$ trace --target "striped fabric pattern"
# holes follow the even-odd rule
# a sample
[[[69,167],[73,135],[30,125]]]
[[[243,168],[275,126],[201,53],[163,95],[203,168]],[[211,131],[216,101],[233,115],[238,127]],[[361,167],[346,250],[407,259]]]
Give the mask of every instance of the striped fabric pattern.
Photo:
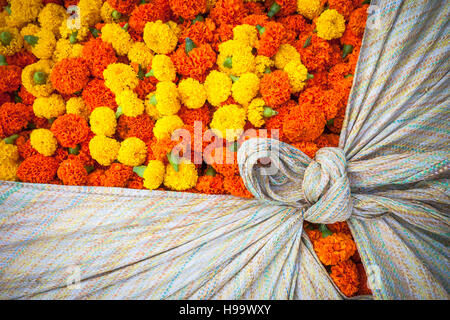
[[[449,189],[450,173],[448,84],[449,80],[449,3],[443,0],[372,0],[371,10],[341,137],[340,148],[322,148],[313,160],[289,145],[268,139],[252,139],[242,145],[238,154],[241,174],[248,188],[257,198],[250,200],[235,197],[112,188],[68,187],[7,182],[0,182],[0,298],[6,299],[345,299],[315,254],[311,243],[303,230],[303,222],[327,223],[348,220],[376,299],[449,299],[450,194]],[[262,168],[257,162],[262,157],[270,157],[272,166]]]

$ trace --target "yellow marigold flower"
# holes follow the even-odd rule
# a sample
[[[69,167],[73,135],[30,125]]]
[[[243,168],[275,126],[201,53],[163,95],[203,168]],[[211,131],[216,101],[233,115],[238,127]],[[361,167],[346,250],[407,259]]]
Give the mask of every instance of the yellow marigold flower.
[[[177,113],[181,107],[178,90],[176,86],[173,82],[165,81],[157,83],[156,90],[153,96],[149,98],[149,103],[155,105],[158,112],[161,116],[168,116],[173,115]]]
[[[128,53],[128,58],[131,62],[139,64],[141,66],[146,69],[148,67],[152,64],[153,56],[153,54],[151,50],[142,42],[135,42],[131,47]],[[107,3],[106,1],[105,4]]]
[[[61,95],[57,94],[53,94],[48,97],[40,97],[36,98],[33,104],[33,108],[34,114],[38,117],[42,117],[48,119],[52,119],[64,114],[66,109],[64,100]]]
[[[180,25],[175,22],[170,20],[166,23],[174,33],[178,39],[179,37],[180,39],[183,30],[181,29]]]
[[[74,97],[69,99],[66,103],[66,113],[69,114],[74,114],[78,115],[82,117],[86,120],[88,121],[89,119],[89,110],[82,97]]]
[[[5,181],[16,181],[17,179],[16,173],[19,165],[17,162],[7,160],[5,161],[0,161],[0,180]]]
[[[78,6],[81,18],[81,23],[86,26],[91,27],[100,22],[101,20],[101,9],[103,4],[103,0],[79,0],[77,6]]]
[[[224,73],[213,70],[207,77],[205,81],[204,86],[206,90],[207,96],[208,101],[214,106],[218,107],[222,103],[227,100],[231,93],[232,81],[228,75]]]
[[[262,78],[266,71],[270,71],[270,70],[274,65],[274,61],[270,58],[266,56],[261,55],[257,55],[255,59],[255,74],[260,78]]]
[[[117,24],[115,23],[109,23],[105,24],[101,30],[102,36],[103,41],[111,43],[116,52],[119,56],[123,56],[127,55],[130,49],[133,44],[133,41],[129,33]]]
[[[279,49],[274,58],[275,66],[275,67],[281,70],[283,70],[287,63],[294,60],[295,61],[300,60],[300,55],[296,49],[292,46],[289,44],[282,44]]]
[[[263,115],[265,103],[263,99],[259,98],[256,98],[251,102],[247,109],[247,115],[249,122],[258,128],[264,125],[265,121]]]
[[[111,136],[115,134],[117,123],[115,113],[113,110],[107,107],[98,107],[93,110],[90,116],[91,131],[97,135]]]
[[[41,60],[33,64],[26,66],[22,71],[22,75],[21,77],[23,86],[27,89],[26,90],[36,97],[48,97],[54,90],[49,78],[52,69],[51,62],[47,60]]]
[[[100,135],[97,135],[90,140],[89,145],[89,150],[92,158],[97,161],[100,165],[105,166],[110,166],[117,158],[118,153],[121,145],[117,140]]]
[[[9,16],[7,12],[5,11],[7,10],[2,10],[4,11],[0,11],[0,28],[8,26],[7,25],[6,19],[8,15]]]
[[[40,31],[34,34],[30,34],[24,35],[24,40],[31,46],[31,51],[37,58],[42,59],[49,59],[52,57],[56,44],[56,40],[54,34],[49,30],[45,29],[41,29]]]
[[[161,118],[162,117],[158,110],[157,109],[155,104],[151,104],[155,102],[154,101],[155,97],[154,98],[155,92],[152,92],[147,95],[145,103],[145,110],[146,112],[152,119],[157,120]]]
[[[7,22],[8,26],[20,27],[24,25],[37,19],[39,13],[43,7],[42,0],[9,0],[11,13],[7,18]]]
[[[41,11],[39,14],[38,19],[41,28],[49,30],[56,36],[60,36],[59,30],[62,23],[67,17],[67,13],[66,9],[62,6],[54,3],[48,3]]]
[[[194,164],[182,158],[178,166],[178,172],[170,164],[166,166],[166,171],[164,179],[164,185],[168,188],[172,190],[178,191],[182,191],[187,190],[194,187],[197,183],[198,177],[198,173]]]
[[[83,48],[83,45],[82,45],[78,43],[72,45],[68,39],[60,39],[56,42],[56,46],[52,58],[55,63],[67,58],[72,58],[81,57]]]
[[[233,33],[233,39],[239,41],[240,41],[248,46],[252,47],[256,47],[255,46],[258,40],[258,33],[257,29],[253,26],[247,24],[243,24],[235,27],[234,26]]]
[[[150,190],[154,190],[160,187],[164,180],[165,170],[165,166],[163,162],[159,160],[150,160],[143,174],[144,181],[143,183],[144,187]]]
[[[18,161],[19,159],[18,147],[12,144],[6,144],[4,140],[0,140],[0,163],[6,161]]]
[[[333,10],[326,10],[321,14],[317,20],[316,24],[317,32],[317,36],[326,40],[338,39],[342,36],[345,30],[345,20],[343,16],[336,10],[332,9]]]
[[[29,23],[21,29],[20,28],[20,33],[22,36],[29,35],[33,35],[39,32],[41,29],[37,24],[33,23]],[[26,42],[25,45],[27,45]]]
[[[246,121],[246,113],[244,109],[234,104],[229,104],[231,105],[226,105],[216,110],[213,116],[210,126],[217,135],[221,137],[231,141],[235,140],[242,134]]]
[[[297,12],[307,18],[311,20],[312,20],[320,14],[322,10],[322,5],[320,0],[297,0]]]
[[[149,22],[145,24],[143,38],[146,44],[150,49],[159,54],[167,54],[172,52],[176,47],[178,39],[175,33],[170,26],[164,23],[160,20],[154,22]]]
[[[100,15],[101,15],[101,19],[106,23],[110,23],[114,22],[114,20],[112,16],[112,14],[115,9],[106,1],[102,4]]]
[[[288,75],[292,93],[296,93],[301,91],[304,87],[306,83],[308,72],[307,68],[301,63],[300,59],[295,61],[294,60],[287,63],[285,67],[284,66],[284,70]]]
[[[75,28],[75,25],[69,27],[68,24],[70,25],[70,21],[74,22],[72,21],[74,20],[65,19],[61,24],[59,30],[59,32],[61,36],[61,38],[66,39],[72,36],[72,37],[75,36],[75,39],[79,42],[83,41],[87,38],[90,33],[89,27],[85,25],[81,25],[79,27],[81,28]]]
[[[248,105],[253,98],[257,95],[260,87],[260,80],[256,74],[252,73],[246,73],[241,75],[237,81],[232,85],[232,95],[235,101],[244,106]]]
[[[196,80],[191,78],[187,78],[179,82],[178,87],[180,98],[182,102],[187,108],[194,109],[201,108],[205,104],[207,96],[206,91],[203,84]]]
[[[138,166],[144,163],[146,159],[147,155],[147,146],[143,141],[136,137],[129,137],[122,142],[119,151],[117,160],[121,163],[128,166]]]
[[[21,49],[23,45],[23,39],[18,30],[18,29],[10,27],[2,27],[0,30],[0,55],[9,56],[13,55]]]
[[[105,81],[105,85],[116,95],[125,90],[134,90],[137,86],[139,84],[139,80],[136,73],[133,68],[129,65],[121,63],[115,63],[110,65],[104,70],[103,74]]]
[[[175,115],[172,115],[168,116],[164,116],[157,120],[153,129],[154,136],[159,140],[165,139],[171,139],[171,136],[173,132],[177,129],[181,128],[185,125],[184,124],[182,120],[179,116]]]
[[[45,156],[52,156],[56,150],[58,144],[56,139],[51,131],[47,129],[36,129],[31,132],[30,137],[30,141],[31,145],[36,151]]]
[[[229,40],[224,42],[219,45],[219,54],[217,59],[217,63],[219,67],[219,70],[229,75],[231,74],[237,76],[238,76],[244,73],[254,72],[255,68],[255,58],[252,53],[252,49],[253,48],[241,41],[233,40]]]
[[[152,61],[152,71],[154,76],[160,81],[175,81],[176,77],[176,70],[174,65],[172,61],[169,56],[163,55],[155,55]]]
[[[145,108],[144,101],[138,98],[138,94],[130,90],[124,90],[116,96],[116,101],[124,115],[131,117],[136,117],[144,113]]]

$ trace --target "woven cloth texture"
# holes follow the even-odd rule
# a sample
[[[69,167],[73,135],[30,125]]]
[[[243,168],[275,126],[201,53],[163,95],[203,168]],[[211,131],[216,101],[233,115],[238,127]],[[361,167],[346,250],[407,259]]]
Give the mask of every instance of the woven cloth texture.
[[[233,197],[170,192],[90,187],[69,187],[6,182],[0,182],[0,298],[6,299],[346,299],[334,284],[313,250],[312,245],[302,228],[303,222],[328,223],[348,221],[370,281],[375,299],[449,299],[449,274],[450,154],[449,150],[450,122],[448,85],[449,81],[449,3],[444,0],[373,1],[372,5],[347,110],[339,148],[322,148],[313,160],[289,145],[271,139],[250,139],[239,148],[238,157],[241,175],[247,187],[256,197],[250,200]],[[270,166],[260,166],[258,159],[271,158]]]

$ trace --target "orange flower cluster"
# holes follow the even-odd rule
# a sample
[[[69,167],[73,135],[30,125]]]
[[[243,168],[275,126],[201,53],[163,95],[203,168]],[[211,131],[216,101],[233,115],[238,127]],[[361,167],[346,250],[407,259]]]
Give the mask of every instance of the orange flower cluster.
[[[57,90],[62,94],[70,95],[80,91],[85,87],[89,80],[90,73],[85,64],[85,60],[81,58],[66,58],[55,64],[52,70],[50,78],[53,87]]]
[[[78,144],[84,142],[87,138],[90,132],[90,129],[85,119],[78,115],[74,114],[66,114],[59,117],[52,123],[51,129],[58,142],[62,147],[69,148],[76,148]]]
[[[83,47],[82,52],[82,56],[87,64],[92,75],[98,78],[103,78],[103,72],[109,64],[117,62],[117,58],[114,50],[111,44],[98,39],[93,38],[87,42]]]

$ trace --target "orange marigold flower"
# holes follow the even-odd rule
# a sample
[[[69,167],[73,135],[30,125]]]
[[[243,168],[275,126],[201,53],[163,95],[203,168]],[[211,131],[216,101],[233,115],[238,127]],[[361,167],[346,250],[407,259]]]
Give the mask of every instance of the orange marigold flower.
[[[253,198],[254,196],[247,190],[243,181],[240,175],[235,175],[233,176],[228,176],[224,178],[224,184],[223,184],[225,191],[234,196],[246,198]]]
[[[178,73],[184,76],[189,77],[203,82],[206,76],[206,72],[213,67],[217,59],[216,54],[209,44],[204,44],[193,49],[187,54],[185,51],[184,45],[179,47],[171,57],[174,64],[176,68]]]
[[[18,52],[11,56],[6,56],[6,61],[8,65],[14,65],[19,67],[23,69],[24,68],[29,65],[37,62],[39,60],[29,51],[24,49]]]
[[[230,24],[234,26],[241,23],[242,19],[246,15],[246,11],[243,0],[218,0],[215,5],[210,12],[210,16],[214,21],[217,25],[226,24]]]
[[[290,110],[290,108],[296,105],[295,101],[291,100],[289,100],[289,101],[277,108],[277,110],[278,114],[274,116],[267,119],[266,120],[265,125],[266,129],[270,132],[271,130],[276,131],[274,130],[278,130],[278,132],[279,140],[284,141],[286,140],[285,135],[283,129],[283,120],[286,114],[288,114]]]
[[[329,147],[338,147],[339,145],[339,139],[340,139],[339,135],[335,134],[323,134],[314,141],[320,150],[320,148]]]
[[[106,0],[110,6],[122,14],[127,15],[131,13],[135,7],[139,2],[139,0]]]
[[[221,43],[232,39],[233,37],[233,25],[227,24],[223,24],[218,27],[215,30],[213,38],[213,43],[212,47],[217,53],[219,50],[218,48]]]
[[[118,109],[117,108],[117,104],[115,100],[115,96],[110,89],[105,86],[104,80],[98,79],[94,79],[89,82],[85,88],[82,93],[82,97],[84,101],[89,108],[91,112],[98,107],[108,107],[114,110]]]
[[[350,260],[349,260],[338,263],[337,265],[331,267],[331,271],[330,275],[334,282],[342,292],[342,293],[348,297],[354,296],[358,292],[360,284],[358,272],[356,265]]]
[[[12,92],[17,91],[21,83],[21,77],[22,71],[20,67],[13,65],[1,65],[0,68],[0,92]]]
[[[322,233],[317,229],[312,228],[305,225],[304,231],[305,231],[309,238],[312,243],[313,241],[313,243],[318,240],[322,237]]]
[[[224,180],[223,176],[217,174],[213,177],[214,176],[200,176],[198,179],[196,187],[194,188],[201,193],[210,194],[224,194],[225,190],[223,184],[224,184]]]
[[[363,5],[362,7],[358,8],[351,13],[350,16],[347,28],[349,28],[352,32],[352,33],[358,37],[362,37],[365,27],[367,19],[367,9],[370,5]]]
[[[179,41],[183,44],[186,38],[190,38],[196,45],[200,45],[208,43],[211,44],[214,38],[214,32],[216,29],[214,22],[210,18],[206,18],[205,21],[198,21],[195,23],[184,29],[180,38]]]
[[[148,114],[143,114],[136,117],[129,117],[125,115],[121,115],[118,120],[116,131],[119,137],[124,140],[130,137],[136,137],[145,142],[150,141],[153,137],[153,128],[155,123]]]
[[[4,92],[0,92],[0,106],[4,104],[4,103],[11,102],[12,102],[12,98],[11,97],[8,93]]]
[[[260,92],[264,100],[269,107],[275,108],[286,102],[290,99],[291,91],[288,74],[286,72],[279,70],[273,71],[275,72],[265,74],[261,80],[260,85]]]
[[[86,185],[87,181],[88,174],[84,166],[81,161],[76,158],[71,158],[66,160],[62,161],[58,168],[57,173],[58,178],[62,181],[64,185],[72,185],[77,186]]]
[[[206,126],[210,123],[211,119],[210,109],[209,109],[208,105],[204,105],[203,107],[196,109],[189,109],[183,105],[182,106],[180,110],[179,109],[178,115],[183,121],[183,123],[187,125],[194,126],[194,121],[198,121],[202,122],[202,126]]]
[[[205,13],[206,9],[206,0],[169,0],[170,7],[174,14],[180,16],[184,19],[191,20],[195,19],[196,15],[200,14]]]
[[[323,111],[312,107],[306,104],[300,104],[291,108],[288,114],[286,114],[283,120],[283,131],[286,139],[291,142],[306,141],[312,141],[319,137],[325,129],[326,121]]]
[[[239,169],[237,161],[237,153],[233,151],[226,147],[218,147],[213,149],[210,153],[204,153],[204,161],[208,164],[212,166],[216,172],[226,177],[230,177],[239,176]]]
[[[104,172],[105,176],[103,180],[103,186],[108,187],[117,187],[124,188],[129,180],[133,174],[133,168],[119,163],[114,163]]]
[[[265,1],[265,6],[269,9],[275,1],[281,8],[280,10],[277,14],[276,12],[276,17],[279,17],[291,15],[297,11],[297,0],[267,0],[269,1]]]
[[[32,156],[40,154],[31,146],[31,143],[28,137],[23,136],[19,136],[16,141],[16,145],[18,149],[19,156],[23,159],[26,159]]]
[[[345,106],[341,108],[340,108],[336,117],[331,122],[327,124],[327,128],[332,132],[338,134],[340,133],[342,129],[345,116],[345,112],[346,110]]]
[[[140,34],[142,34],[146,23],[155,21],[160,20],[166,22],[170,20],[172,14],[168,0],[153,0],[149,3],[143,4],[136,7],[132,12],[128,22],[129,22],[130,28]]]
[[[18,96],[22,99],[22,103],[26,105],[32,106],[36,97],[27,91],[25,87],[23,86],[21,86],[19,92],[18,91]],[[48,120],[46,119],[45,119],[46,121]],[[0,104],[1,106],[1,102]]]
[[[177,141],[173,141],[170,139],[162,139],[158,140],[154,137],[151,141],[147,142],[147,161],[152,160],[158,160],[162,161],[167,164],[168,163],[167,154],[172,151],[172,150],[178,143]]]
[[[285,34],[285,29],[283,25],[279,23],[273,21],[269,21],[263,25],[265,30],[260,37],[260,39],[257,44],[258,54],[270,57],[274,56],[278,51],[279,49]]]
[[[155,77],[144,77],[144,79],[139,81],[139,82],[138,86],[134,89],[134,92],[138,95],[138,99],[145,100],[149,93],[156,91],[156,86],[154,82],[158,82],[157,81]]]
[[[368,282],[367,275],[365,271],[364,267],[362,263],[357,263],[356,266],[358,272],[359,280],[359,286],[357,294],[360,295],[372,295],[372,291],[371,290],[368,286]]]
[[[313,159],[316,153],[319,149],[315,143],[311,142],[300,141],[302,142],[297,142],[292,144],[294,147],[300,150],[304,153],[310,158]]]
[[[242,23],[242,24],[246,24],[254,26],[259,25],[264,26],[269,20],[268,16],[265,14],[251,14],[243,18]]]
[[[105,172],[105,170],[101,169],[97,169],[88,174],[86,185],[87,184],[89,186],[104,186]]]
[[[82,90],[88,83],[90,74],[88,68],[86,68],[86,63],[84,59],[80,58],[66,58],[56,63],[52,70],[51,74],[50,79],[54,88],[63,94],[67,94],[69,95]]]
[[[255,2],[251,1],[249,2],[245,2],[244,5],[246,9],[249,14],[250,15],[254,14],[259,15],[263,15],[264,13],[265,8],[261,2]]]
[[[308,80],[306,83],[305,89],[307,89],[311,87],[318,87],[324,90],[328,88],[328,75],[327,71],[321,71],[319,72],[314,72],[310,73],[312,74],[314,78]]]
[[[48,183],[53,180],[56,175],[57,170],[58,166],[58,162],[54,158],[41,155],[42,154],[38,154],[27,158],[19,165],[17,172],[17,176],[22,182],[35,183]]]
[[[84,58],[92,75],[95,77],[103,79],[103,72],[109,64],[116,63],[117,61],[117,57],[115,51],[113,47],[110,43],[102,41],[100,38],[93,38],[84,44],[82,51],[82,58]]]
[[[352,74],[354,74],[358,61],[361,47],[359,46],[355,46],[351,54],[348,55],[348,63],[352,71]]]
[[[297,35],[309,33],[313,31],[313,26],[307,22],[307,21],[302,15],[296,14],[295,15],[291,15],[282,17],[277,20],[277,22],[281,23],[285,28],[287,30],[292,31]]]
[[[329,225],[327,225],[328,229],[335,233],[344,233],[350,235],[351,235],[351,232],[346,222],[337,222]]]
[[[332,48],[328,41],[320,38],[314,33],[309,33],[300,35],[299,40],[295,43],[295,47],[300,54],[301,58],[303,64],[307,67],[308,71],[323,71],[327,69],[330,65],[331,61],[333,52]]]
[[[316,252],[321,262],[325,265],[335,265],[341,262],[348,260],[354,254],[356,250],[356,246],[354,242],[349,235],[342,233],[334,233],[331,235],[326,237],[322,237],[313,243],[315,252]]]
[[[138,176],[137,174],[133,173],[132,177],[129,179],[126,185],[127,188],[136,189],[145,189],[144,184],[143,186],[144,179]]]
[[[326,121],[335,118],[339,109],[339,103],[342,98],[341,94],[333,90],[323,90],[319,87],[310,87],[303,91],[299,96],[299,104],[307,104],[311,108],[318,109],[324,113]]]
[[[60,145],[67,148],[76,148],[78,144],[86,140],[89,134],[90,130],[88,124],[86,120],[80,116],[76,114],[66,114],[57,118],[53,123],[51,127],[51,130]]]
[[[7,102],[0,106],[0,125],[2,128],[5,135],[8,136],[18,133],[22,130],[26,128],[29,122],[32,118],[32,109],[25,105],[21,103],[11,103]]]
[[[361,46],[362,40],[362,35],[359,37],[353,33],[352,29],[348,28],[344,31],[344,33],[340,39],[340,43],[343,45],[345,44],[355,46],[353,47],[360,46]]]
[[[346,20],[348,19],[350,14],[355,7],[355,5],[354,1],[350,0],[328,0],[328,5],[330,9],[334,9],[338,11],[339,13],[343,15]]]

